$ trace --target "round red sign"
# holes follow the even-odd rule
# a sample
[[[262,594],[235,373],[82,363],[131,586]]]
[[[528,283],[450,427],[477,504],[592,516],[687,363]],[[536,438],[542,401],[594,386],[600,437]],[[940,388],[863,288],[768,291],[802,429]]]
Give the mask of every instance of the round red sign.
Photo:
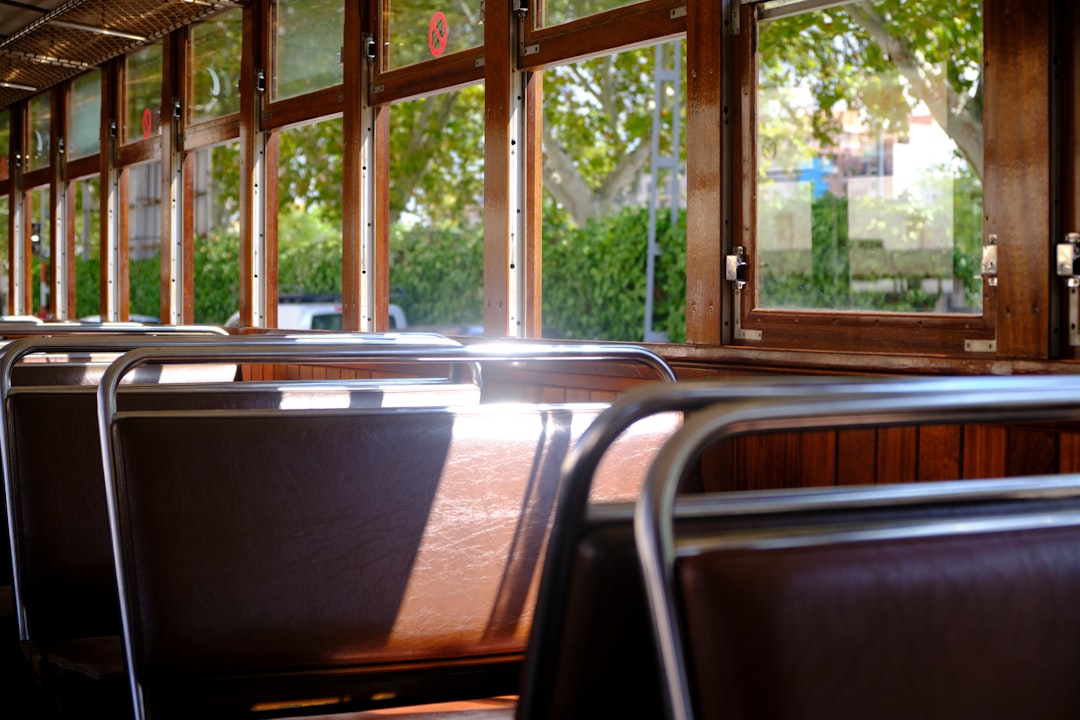
[[[439,58],[446,48],[448,40],[449,30],[447,18],[442,12],[436,12],[432,18],[429,27],[429,47],[433,55]]]

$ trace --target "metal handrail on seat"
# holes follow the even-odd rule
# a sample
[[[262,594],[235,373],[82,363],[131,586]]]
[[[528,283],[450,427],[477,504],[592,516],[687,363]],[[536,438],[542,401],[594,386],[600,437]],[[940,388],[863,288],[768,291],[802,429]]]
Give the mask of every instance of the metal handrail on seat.
[[[733,381],[683,381],[674,385],[644,384],[624,392],[590,425],[569,452],[563,465],[563,485],[543,566],[533,628],[529,641],[518,715],[519,720],[547,717],[553,677],[551,670],[558,656],[559,633],[564,621],[575,549],[587,523],[591,482],[608,448],[623,431],[645,418],[667,412],[693,413],[709,406],[726,407],[748,402],[783,403],[795,398],[820,395],[878,397],[904,396],[923,398],[961,390],[978,395],[1009,389],[1021,394],[1037,390],[1055,391],[1065,383],[1076,383],[1067,375],[1033,375],[1000,377],[960,377],[956,376],[891,378],[796,376],[757,378]]]
[[[657,455],[635,508],[634,525],[638,557],[641,564],[663,671],[663,685],[671,719],[689,720],[693,715],[681,630],[675,603],[675,566],[679,551],[675,531],[676,491],[703,449],[724,439],[751,432],[847,428],[917,423],[1074,422],[1080,420],[1080,378],[1054,377],[1052,382],[1009,378],[974,379],[930,392],[909,393],[900,388],[866,386],[868,392],[841,394],[823,392],[779,401],[772,397],[722,402],[688,419]],[[906,486],[815,491],[776,491],[759,496],[755,512],[793,512],[814,509],[964,500],[968,502],[1023,498],[1028,499],[1080,497],[1080,474],[1053,478],[1013,479],[997,482],[942,482],[916,488]],[[1006,529],[1044,527],[1051,521],[1043,514],[1009,524]],[[1080,524],[1080,518],[1074,513],[1060,521],[1065,524]],[[985,531],[989,526],[981,523],[965,531]],[[953,532],[963,532],[953,522],[948,525]],[[716,507],[722,506],[722,495],[714,498]],[[739,509],[744,513],[754,508],[744,504]]]
[[[13,596],[19,640],[26,641],[30,638],[23,600],[23,592],[16,546],[18,533],[18,523],[12,480],[12,421],[8,400],[13,386],[13,375],[15,367],[29,356],[38,353],[112,353],[125,352],[135,347],[154,344],[196,342],[201,338],[229,336],[225,330],[211,326],[108,326],[109,333],[100,324],[84,325],[73,323],[19,323],[13,324],[33,332],[9,342],[0,349],[0,468],[2,472],[12,577]],[[63,334],[51,334],[59,331]]]
[[[549,344],[537,341],[514,340],[431,346],[410,344],[408,333],[386,335],[386,342],[365,343],[363,336],[338,337],[315,335],[284,338],[272,336],[257,342],[231,340],[139,348],[126,353],[112,363],[102,378],[98,391],[98,412],[108,511],[121,608],[125,655],[130,667],[135,667],[132,640],[133,619],[124,598],[128,597],[127,580],[120,555],[121,539],[116,485],[118,472],[114,459],[110,429],[117,414],[117,390],[124,376],[136,368],[148,364],[233,362],[252,363],[359,362],[448,363],[482,367],[491,363],[552,362],[600,362],[641,364],[652,370],[663,386],[672,386],[676,379],[674,372],[658,355],[640,346],[611,344]],[[129,672],[131,688],[138,718],[143,708],[141,689],[136,672]],[[396,343],[393,338],[405,338]]]

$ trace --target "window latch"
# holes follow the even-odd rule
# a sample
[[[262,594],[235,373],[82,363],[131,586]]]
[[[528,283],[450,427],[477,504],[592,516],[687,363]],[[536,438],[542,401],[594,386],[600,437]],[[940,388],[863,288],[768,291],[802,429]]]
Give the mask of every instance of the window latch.
[[[365,57],[369,61],[376,61],[376,43],[373,34],[369,33],[364,33],[362,39]]]
[[[1057,244],[1056,249],[1056,267],[1058,276],[1067,278],[1066,283],[1067,287],[1074,288],[1080,287],[1080,233],[1073,232],[1066,234],[1065,241]]]
[[[990,287],[996,287],[998,283],[997,272],[998,274],[998,248],[997,246],[998,238],[996,234],[990,234],[984,243],[982,253],[981,273]]]
[[[745,286],[747,282],[748,270],[748,264],[743,246],[739,246],[735,248],[735,253],[725,256],[725,266],[726,270],[725,274],[726,280],[733,283],[736,291],[741,291]]]

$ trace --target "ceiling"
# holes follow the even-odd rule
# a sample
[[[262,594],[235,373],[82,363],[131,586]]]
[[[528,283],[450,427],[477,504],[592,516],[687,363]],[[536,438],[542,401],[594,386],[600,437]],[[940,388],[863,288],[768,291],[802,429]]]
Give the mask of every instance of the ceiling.
[[[219,11],[245,4],[243,0],[0,0],[0,108],[55,85],[115,57]]]

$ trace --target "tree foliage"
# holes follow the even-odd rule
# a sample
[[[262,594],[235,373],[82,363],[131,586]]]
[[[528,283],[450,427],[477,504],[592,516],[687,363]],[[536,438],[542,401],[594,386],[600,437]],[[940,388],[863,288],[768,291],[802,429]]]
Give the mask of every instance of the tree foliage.
[[[940,126],[947,131],[978,177],[982,178],[982,102],[983,84],[982,61],[983,35],[982,2],[962,0],[862,0],[842,6],[763,22],[759,29],[759,83],[764,87],[808,87],[816,107],[811,119],[813,138],[823,145],[832,145],[838,132],[837,108],[862,111],[873,129],[905,135],[907,120],[918,103],[924,103]]]

